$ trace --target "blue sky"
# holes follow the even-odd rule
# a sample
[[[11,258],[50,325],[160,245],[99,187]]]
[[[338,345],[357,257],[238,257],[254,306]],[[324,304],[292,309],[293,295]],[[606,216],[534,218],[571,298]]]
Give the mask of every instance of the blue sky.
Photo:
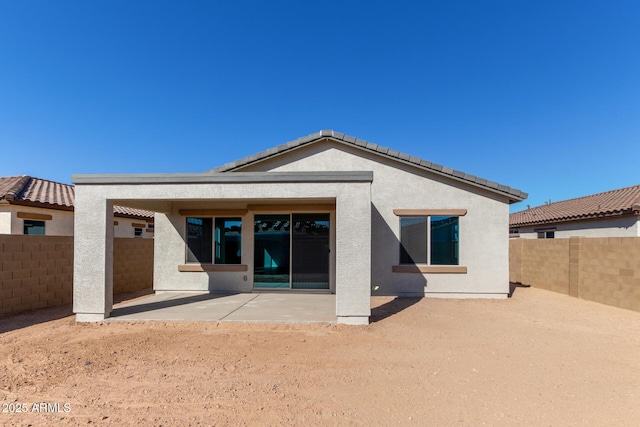
[[[25,174],[68,183],[73,173],[146,173],[199,172],[323,129],[333,129],[526,191],[530,199],[512,207],[512,211],[545,203],[640,184],[640,1],[324,1],[30,1],[0,0],[0,176]]]

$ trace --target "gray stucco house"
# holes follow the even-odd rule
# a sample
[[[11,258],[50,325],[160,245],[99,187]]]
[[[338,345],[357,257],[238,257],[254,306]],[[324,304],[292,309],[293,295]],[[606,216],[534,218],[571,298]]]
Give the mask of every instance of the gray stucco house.
[[[76,198],[74,289],[74,310],[78,321],[98,321],[108,317],[112,309],[112,204],[155,211],[154,270],[154,291],[253,292],[263,290],[335,293],[338,323],[365,324],[369,322],[372,287],[378,295],[493,298],[505,298],[508,294],[508,238],[509,204],[526,199],[526,193],[334,131],[324,130],[204,173],[137,175],[74,175]]]

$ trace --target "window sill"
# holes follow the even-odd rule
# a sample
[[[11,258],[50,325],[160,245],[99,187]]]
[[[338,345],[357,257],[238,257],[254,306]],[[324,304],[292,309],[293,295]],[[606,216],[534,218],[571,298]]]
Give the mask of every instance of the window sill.
[[[186,264],[182,265],[178,265],[178,271],[183,272],[241,272],[248,271],[248,266],[240,264]]]
[[[392,268],[392,272],[397,273],[443,273],[466,274],[467,272],[467,266],[454,266],[432,265],[393,265]]]

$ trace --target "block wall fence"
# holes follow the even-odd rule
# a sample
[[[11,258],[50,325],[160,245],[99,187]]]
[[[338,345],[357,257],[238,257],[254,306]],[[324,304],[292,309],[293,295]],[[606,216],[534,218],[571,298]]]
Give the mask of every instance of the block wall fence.
[[[19,313],[26,311],[72,303],[73,273],[73,236],[0,235],[0,316]],[[153,239],[114,238],[114,294],[133,292],[144,289],[151,289],[153,284]]]
[[[622,308],[640,311],[640,237],[594,238],[573,237],[566,239],[511,239],[509,243],[509,278],[511,282],[524,284]]]

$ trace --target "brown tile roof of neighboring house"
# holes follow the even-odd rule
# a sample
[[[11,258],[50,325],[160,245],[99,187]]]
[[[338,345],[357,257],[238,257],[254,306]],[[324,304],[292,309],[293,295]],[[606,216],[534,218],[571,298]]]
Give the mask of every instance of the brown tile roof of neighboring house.
[[[228,172],[263,160],[318,141],[327,139],[354,146],[367,151],[373,152],[382,156],[407,163],[419,168],[482,188],[508,197],[511,202],[521,201],[527,198],[527,194],[519,190],[468,174],[406,154],[363,140],[331,130],[321,130],[321,131],[295,140],[221,166],[211,170],[208,172]]]
[[[590,219],[640,213],[640,185],[624,188],[587,196],[548,204],[510,214],[510,227],[514,227],[541,224],[546,224],[587,219]]]
[[[154,212],[126,207],[114,205],[113,209],[116,216],[137,218],[141,218],[154,219]]]
[[[65,184],[37,178],[29,176],[15,176],[13,177],[0,177],[0,203],[4,203],[22,205],[27,205],[60,210],[74,210],[74,185]],[[114,214],[121,216],[150,219],[154,216],[153,212],[149,211],[118,206],[114,206]]]

